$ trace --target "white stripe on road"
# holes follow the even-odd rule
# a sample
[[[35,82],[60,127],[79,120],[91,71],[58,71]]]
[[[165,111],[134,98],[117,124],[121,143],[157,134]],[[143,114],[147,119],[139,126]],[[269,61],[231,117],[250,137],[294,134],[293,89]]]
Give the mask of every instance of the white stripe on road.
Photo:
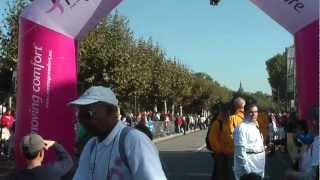
[[[206,146],[206,144],[203,145],[195,150],[197,151],[198,152],[205,148]]]

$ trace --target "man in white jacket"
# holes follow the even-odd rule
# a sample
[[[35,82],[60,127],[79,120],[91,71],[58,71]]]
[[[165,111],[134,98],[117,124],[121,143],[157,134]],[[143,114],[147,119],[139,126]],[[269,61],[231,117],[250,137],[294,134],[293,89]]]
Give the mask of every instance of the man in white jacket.
[[[159,180],[166,180],[166,177],[163,171],[157,150],[153,143],[143,133],[125,126],[122,122],[119,121],[117,115],[118,101],[111,89],[100,86],[90,88],[78,99],[69,104],[79,109],[78,115],[79,121],[88,132],[94,136],[85,146],[81,154],[78,168],[73,179],[76,180]]]
[[[265,170],[265,151],[263,141],[263,137],[259,130],[257,126],[258,109],[257,105],[249,105],[246,109],[246,118],[236,129],[234,135],[235,152],[234,155],[234,170],[235,176],[237,180],[241,179],[242,176],[245,176],[250,174],[254,174],[263,178]]]

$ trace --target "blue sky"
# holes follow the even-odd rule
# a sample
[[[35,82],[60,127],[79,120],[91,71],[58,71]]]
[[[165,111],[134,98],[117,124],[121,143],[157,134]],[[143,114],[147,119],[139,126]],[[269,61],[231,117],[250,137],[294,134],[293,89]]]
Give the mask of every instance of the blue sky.
[[[284,29],[247,0],[222,0],[219,6],[213,7],[209,5],[209,0],[163,0],[159,1],[149,0],[128,0],[121,3],[117,9],[121,15],[125,16],[129,19],[131,28],[137,37],[143,37],[147,39],[150,37],[162,47],[169,57],[176,57],[179,59],[191,69],[196,72],[205,72],[212,76],[213,79],[233,90],[237,90],[241,80],[245,90],[250,92],[259,91],[265,92],[270,94],[271,90],[267,79],[268,77],[265,64],[266,60],[276,54],[284,52],[285,48],[293,44],[293,37]],[[2,14],[5,4],[5,0],[0,0],[0,13]]]

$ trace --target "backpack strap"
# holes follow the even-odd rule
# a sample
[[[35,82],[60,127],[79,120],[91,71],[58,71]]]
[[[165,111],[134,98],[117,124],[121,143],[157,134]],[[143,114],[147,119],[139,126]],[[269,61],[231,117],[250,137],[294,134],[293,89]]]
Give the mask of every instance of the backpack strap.
[[[121,131],[119,139],[119,152],[121,160],[123,161],[125,165],[128,169],[131,175],[131,173],[132,173],[129,165],[127,156],[125,152],[126,152],[125,147],[125,139],[128,133],[132,130],[133,130],[132,128],[128,127],[124,127]]]

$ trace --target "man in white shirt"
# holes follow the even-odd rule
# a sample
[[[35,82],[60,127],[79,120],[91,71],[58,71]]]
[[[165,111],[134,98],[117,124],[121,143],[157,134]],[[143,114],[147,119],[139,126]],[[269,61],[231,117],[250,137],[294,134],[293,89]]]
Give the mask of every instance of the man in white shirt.
[[[258,109],[257,105],[249,105],[246,109],[246,119],[235,129],[234,136],[235,151],[234,156],[234,173],[237,180],[238,180],[243,176],[254,173],[259,176],[264,177],[265,167],[265,151],[263,141],[263,137],[259,130],[257,126]]]
[[[79,121],[88,132],[93,136],[85,146],[80,156],[79,165],[75,174],[72,180],[158,180],[167,180],[162,168],[157,149],[147,136],[140,132],[125,126],[122,122],[119,121],[117,116],[118,101],[111,89],[100,86],[96,86],[90,88],[78,99],[69,104],[78,109],[78,113]]]

